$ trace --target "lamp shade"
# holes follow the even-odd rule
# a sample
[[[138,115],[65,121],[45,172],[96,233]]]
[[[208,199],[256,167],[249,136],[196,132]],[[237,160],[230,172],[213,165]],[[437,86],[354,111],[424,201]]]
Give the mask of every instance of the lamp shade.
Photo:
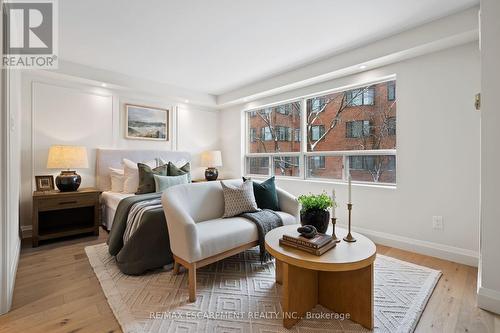
[[[201,166],[206,167],[215,167],[222,166],[222,162],[221,151],[206,151],[202,153],[201,158]]]
[[[86,147],[78,146],[55,145],[50,147],[49,151],[47,164],[47,168],[56,169],[84,168],[88,168],[88,162],[87,151]]]

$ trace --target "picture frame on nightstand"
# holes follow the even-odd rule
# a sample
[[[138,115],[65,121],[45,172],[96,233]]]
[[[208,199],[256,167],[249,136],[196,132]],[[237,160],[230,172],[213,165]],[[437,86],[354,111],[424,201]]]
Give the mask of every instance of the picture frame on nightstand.
[[[54,183],[54,179],[53,175],[38,175],[40,176],[35,176],[36,190],[41,192],[54,191],[55,187]]]

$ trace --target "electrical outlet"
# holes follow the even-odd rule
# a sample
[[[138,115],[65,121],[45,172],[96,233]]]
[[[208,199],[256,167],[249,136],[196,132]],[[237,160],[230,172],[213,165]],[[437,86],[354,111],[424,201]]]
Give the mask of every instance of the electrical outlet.
[[[433,216],[432,219],[432,225],[433,229],[442,230],[444,229],[443,217],[441,216]]]

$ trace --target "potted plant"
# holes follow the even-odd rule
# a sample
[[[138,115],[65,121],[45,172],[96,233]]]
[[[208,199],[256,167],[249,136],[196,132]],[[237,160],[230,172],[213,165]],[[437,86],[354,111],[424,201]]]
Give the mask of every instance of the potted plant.
[[[309,194],[311,195],[302,195],[298,197],[298,201],[300,202],[301,206],[300,216],[302,225],[312,225],[316,227],[317,231],[324,234],[327,230],[330,218],[329,208],[335,205],[335,203],[330,196],[325,193],[321,194],[317,195]]]

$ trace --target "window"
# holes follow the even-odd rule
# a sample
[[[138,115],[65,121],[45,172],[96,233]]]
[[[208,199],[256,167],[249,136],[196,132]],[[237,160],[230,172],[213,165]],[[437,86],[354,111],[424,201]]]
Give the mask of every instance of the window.
[[[373,161],[374,156],[349,156],[349,163],[351,170],[368,170],[372,168],[374,162]]]
[[[365,120],[362,120],[358,121],[352,121],[346,122],[346,137],[349,138],[359,138],[366,137],[370,135],[371,128],[370,125],[370,121]]]
[[[369,155],[365,156],[362,156],[349,156],[349,173],[354,181],[362,181],[367,182],[372,181],[386,183],[396,183],[396,163],[395,156],[391,155]]]
[[[397,120],[395,91],[396,81],[392,80],[358,87],[348,90],[334,90],[328,93],[270,107],[249,111],[257,113],[257,117],[247,116],[247,128],[246,173],[292,177],[301,177],[305,179],[325,179],[345,181],[351,174],[353,181],[386,184],[396,184],[396,143],[397,137],[396,124]],[[258,158],[266,158],[258,168],[253,160]],[[303,118],[300,112],[302,104],[307,109]],[[256,128],[257,141],[253,142],[253,128]],[[381,93],[375,104],[376,94]],[[392,88],[394,100],[389,100],[392,95]]]
[[[258,110],[253,110],[246,113],[247,131],[247,152],[251,154],[254,153],[273,153],[278,152],[282,153],[291,152],[300,152],[300,143],[294,140],[294,128],[301,128],[301,102],[297,101],[275,106],[263,108]],[[253,141],[253,129],[256,128],[255,139]],[[258,116],[251,116],[253,112]]]
[[[257,138],[256,134],[256,130],[255,128],[251,128],[250,131],[250,141],[252,142],[256,142]]]
[[[292,132],[291,128],[281,126],[277,126],[276,129],[276,135],[278,140],[281,141],[291,141],[292,139]]]
[[[290,105],[288,104],[284,104],[286,105],[281,105],[276,108],[278,113],[282,114],[283,115],[289,115],[290,111]]]
[[[325,130],[325,129],[324,125],[313,125],[311,128],[311,139],[314,141],[316,141],[320,139],[323,134],[324,136]]]
[[[313,178],[343,180],[343,170],[344,158],[341,156],[308,156],[306,159],[306,178]]]
[[[394,101],[396,98],[396,88],[395,81],[391,81],[387,82],[387,100],[390,101]]]
[[[249,112],[249,116],[251,117],[255,117],[257,114],[257,112],[255,111],[251,111],[253,112]]]
[[[314,113],[320,112],[324,104],[323,99],[321,98],[314,98],[310,100],[311,108],[311,112],[316,112]]]
[[[299,142],[301,141],[301,130],[300,128],[296,128],[294,131],[294,141]]]
[[[352,90],[346,92],[346,101],[349,106],[375,105],[374,104],[375,91],[374,87],[366,87]]]
[[[311,156],[309,162],[311,168],[314,169],[325,169],[325,156]]]
[[[388,135],[396,135],[396,118],[394,117],[390,117],[389,116],[387,125]]]
[[[267,157],[251,157],[247,158],[247,171],[249,174],[260,175],[269,175],[269,158]]]
[[[261,129],[261,140],[264,141],[271,141],[273,139],[272,136],[272,131],[270,127],[264,127],[262,128]]]
[[[287,176],[296,177],[300,175],[300,161],[299,156],[275,156],[274,159],[274,175]]]

